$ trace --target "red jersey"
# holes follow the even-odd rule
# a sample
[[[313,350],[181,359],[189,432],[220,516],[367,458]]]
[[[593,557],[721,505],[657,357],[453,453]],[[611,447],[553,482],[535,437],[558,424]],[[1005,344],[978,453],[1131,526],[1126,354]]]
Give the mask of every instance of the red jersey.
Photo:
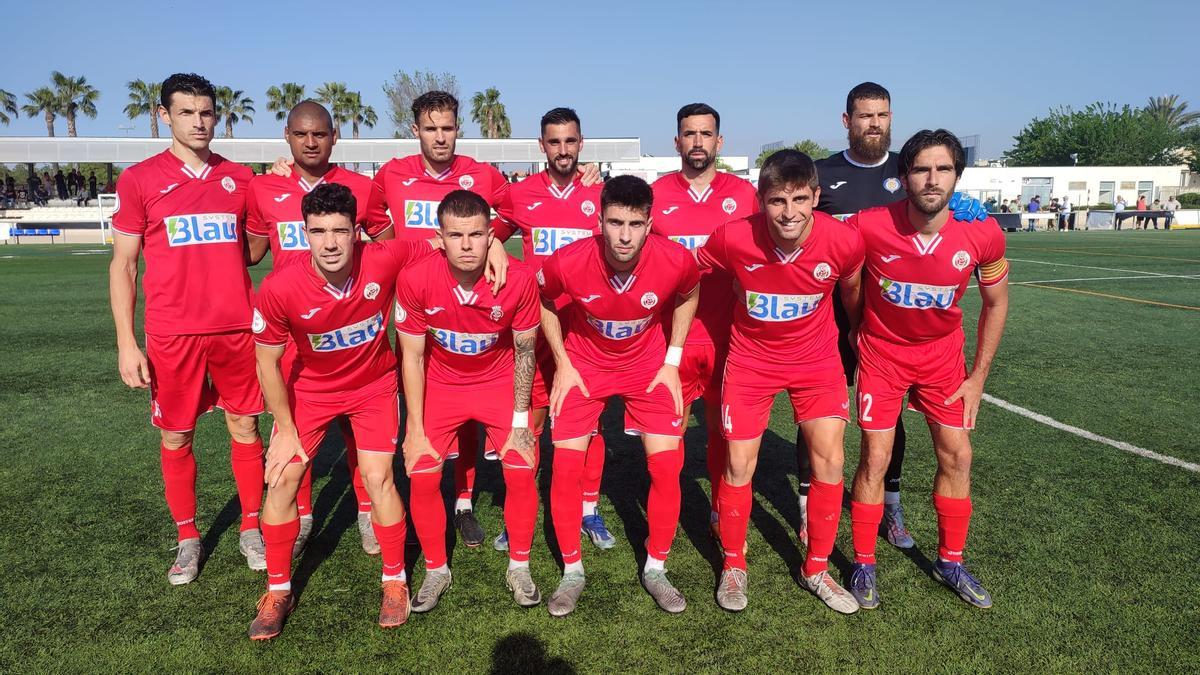
[[[426,338],[426,375],[429,382],[458,386],[489,385],[512,379],[514,366],[513,332],[522,332],[539,325],[540,305],[533,273],[513,259],[505,285],[496,296],[482,275],[470,291],[464,290],[452,274],[446,257],[442,253],[404,271],[397,282],[395,313],[395,322],[398,332]]]
[[[388,341],[385,321],[391,306],[398,272],[435,252],[427,241],[392,241],[356,244],[351,274],[343,288],[333,287],[311,264],[291,264],[264,279],[257,296],[253,330],[257,344],[282,347],[291,339],[297,346],[299,370],[290,383],[297,392],[324,394],[351,391],[374,382],[395,369],[396,362]]]
[[[997,222],[990,217],[982,223],[958,221],[949,217],[937,233],[927,238],[919,235],[908,219],[906,199],[885,206],[862,211],[847,221],[859,228],[865,245],[867,272],[862,284],[865,300],[862,330],[877,337],[900,344],[917,344],[940,338],[962,329],[962,311],[958,304],[974,272],[982,287],[1001,282],[1008,275],[1008,264],[1005,258],[1005,237]]]
[[[801,248],[788,254],[778,248],[768,232],[769,224],[763,214],[725,224],[717,229],[697,252],[700,266],[719,269],[733,277],[742,296],[734,312],[729,357],[742,356],[761,366],[764,372],[840,363],[837,343],[838,333],[829,296],[834,293],[838,280],[860,273],[864,257],[863,239],[854,228],[823,213],[814,212],[810,233]]]
[[[392,225],[387,219],[371,224],[366,221],[367,206],[372,183],[369,177],[332,165],[329,171],[314,183],[310,183],[295,172],[289,177],[278,176],[270,173],[256,176],[251,180],[247,196],[246,230],[249,234],[269,238],[274,271],[294,261],[310,261],[309,246],[305,232],[301,204],[303,197],[322,183],[342,184],[350,188],[357,202],[356,222],[364,227],[369,236],[375,237]]]
[[[751,183],[734,175],[718,171],[708,188],[702,193],[697,193],[680,171],[665,175],[654,182],[653,230],[692,250],[702,246],[716,228],[729,221],[747,217],[758,210],[756,190]],[[708,344],[716,340],[723,342],[727,339],[731,320],[731,308],[735,301],[729,278],[722,273],[705,273],[702,278],[700,293],[702,300],[687,340],[692,344]]]
[[[389,220],[396,226],[396,239],[427,239],[433,237],[438,226],[437,209],[444,196],[455,190],[466,189],[480,195],[494,208],[502,202],[510,186],[500,172],[490,165],[478,162],[467,156],[455,155],[449,168],[440,174],[433,175],[426,168],[421,154],[390,160],[381,167],[374,180],[367,215],[369,221],[375,223]]]
[[[517,230],[522,234],[523,256],[526,265],[534,272],[540,269],[545,260],[557,250],[578,239],[589,238],[599,233],[599,216],[600,196],[603,185],[599,183],[585,188],[577,178],[564,189],[559,189],[547,172],[543,171],[511,186],[505,200],[495,209],[501,221],[495,234],[504,241]]]
[[[564,296],[571,303],[559,311],[566,335],[565,346],[575,366],[607,371],[637,369],[661,365],[666,353],[666,341],[662,323],[668,317],[678,295],[684,295],[696,288],[700,278],[695,261],[689,252],[657,234],[649,234],[632,273],[621,279],[605,261],[603,237],[597,236],[578,241],[559,250],[546,261],[538,275],[543,297],[554,303]]]
[[[212,153],[205,165],[195,172],[168,150],[138,163],[121,173],[117,183],[117,205],[112,216],[113,229],[123,235],[141,237],[146,266],[142,289],[146,298],[145,333],[152,335],[209,334],[249,330],[251,319],[251,281],[245,266],[243,234],[246,192],[252,175],[251,170]]]

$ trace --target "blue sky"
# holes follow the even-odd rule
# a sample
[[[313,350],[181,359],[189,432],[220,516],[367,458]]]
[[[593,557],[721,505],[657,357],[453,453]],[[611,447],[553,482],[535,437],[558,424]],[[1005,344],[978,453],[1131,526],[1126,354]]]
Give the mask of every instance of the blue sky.
[[[130,122],[123,114],[128,79],[160,79],[175,71],[197,71],[217,83],[245,90],[259,107],[254,124],[237,126],[238,137],[275,137],[281,127],[265,109],[265,89],[286,80],[305,83],[310,93],[325,80],[344,80],[380,112],[380,124],[366,136],[391,136],[382,86],[398,70],[450,71],[458,77],[463,99],[488,86],[499,87],[516,136],[534,137],[541,113],[560,104],[579,110],[587,137],[639,136],[647,154],[671,154],[675,112],[684,102],[706,101],[721,111],[726,154],[756,155],[762,143],[809,138],[840,149],[846,141],[840,118],[847,89],[864,80],[878,81],[893,92],[893,148],[916,129],[942,126],[961,134],[981,134],[983,156],[997,156],[1029,120],[1060,104],[1078,107],[1097,100],[1143,105],[1149,96],[1176,93],[1200,109],[1200,77],[1195,70],[1200,3],[1179,0],[952,3],[872,2],[671,2],[513,3],[457,1],[442,3],[368,2],[91,2],[19,2],[6,5],[0,87],[19,96],[48,82],[51,69],[84,76],[102,91],[97,120],[81,119],[80,136],[148,135],[146,118]],[[44,121],[22,117],[0,131],[4,135],[45,135]],[[480,132],[464,113],[469,137]]]

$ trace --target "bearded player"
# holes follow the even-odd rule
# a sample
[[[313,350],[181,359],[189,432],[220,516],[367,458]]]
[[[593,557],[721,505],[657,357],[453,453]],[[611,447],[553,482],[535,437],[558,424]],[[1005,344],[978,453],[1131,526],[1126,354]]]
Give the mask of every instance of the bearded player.
[[[758,201],[753,185],[744,179],[716,170],[716,158],[723,145],[719,113],[706,103],[691,103],[678,110],[675,145],[681,159],[681,169],[660,178],[653,184],[655,231],[695,251],[719,225],[748,216],[758,209]],[[721,431],[720,394],[734,301],[729,273],[713,266],[702,275],[701,290],[704,301],[699,307],[685,345],[680,373],[686,407],[703,396],[707,431],[706,459],[711,487],[710,527],[715,540],[720,541],[717,507],[721,478],[725,471],[727,447]]]
[[[807,442],[814,471],[809,506],[812,517],[801,583],[832,609],[847,614],[859,610],[856,601],[828,574],[828,559],[835,542],[843,494],[844,433],[849,413],[847,385],[840,361],[830,296],[839,288],[846,306],[858,306],[863,245],[855,229],[825,214],[812,211],[820,195],[817,172],[809,156],[794,150],[782,150],[770,156],[762,167],[758,189],[762,213],[721,226],[697,252],[701,268],[712,267],[730,274],[739,290],[721,400],[724,433],[729,443],[728,461],[719,492],[724,567],[717,591],[718,605],[733,612],[747,606],[747,571],[743,548],[752,505],[751,482],[774,399],[782,390],[788,393],[796,421]]]
[[[641,574],[642,585],[662,609],[675,614],[687,608],[685,599],[666,577],[665,563],[678,525],[681,494],[679,475],[684,462],[681,448],[683,403],[678,371],[684,345],[698,302],[698,274],[694,258],[684,249],[650,232],[653,195],[647,183],[631,175],[609,179],[601,193],[601,235],[576,241],[554,253],[538,274],[542,290],[542,326],[557,366],[550,404],[555,452],[551,489],[551,513],[564,567],[563,578],[547,602],[550,614],[563,617],[574,610],[586,584],[581,556],[582,484],[586,450],[608,398],[619,395],[625,402],[625,431],[641,435],[651,482],[646,508],[649,532],[646,561]],[[670,343],[665,339],[663,321],[672,309]],[[561,310],[559,299],[570,301]]]
[[[241,508],[239,547],[252,570],[266,569],[258,514],[263,494],[263,445],[257,429],[257,415],[263,411],[262,395],[254,371],[254,344],[251,335],[251,282],[245,267],[243,235],[246,191],[252,175],[249,169],[227,160],[208,149],[217,121],[214,86],[196,74],[174,74],[163,82],[158,116],[172,130],[170,148],[122,172],[117,185],[118,205],[113,214],[114,243],[109,275],[111,307],[116,328],[119,372],[128,387],[151,390],[151,423],[161,431],[160,457],[167,504],[177,529],[178,548],[167,579],[173,585],[189,583],[197,577],[202,553],[197,519],[196,463],[192,447],[197,418],[216,404],[222,408],[231,438],[231,462]],[[139,348],[134,327],[139,256],[145,255],[145,354]]]
[[[1002,335],[1008,308],[1007,264],[1003,230],[990,218],[981,225],[951,219],[948,203],[965,165],[965,154],[959,140],[947,130],[919,131],[902,146],[897,167],[907,195],[906,199],[860,213],[850,221],[860,229],[865,245],[866,257],[861,328],[857,341],[859,364],[856,395],[859,424],[862,429],[862,452],[853,487],[851,509],[855,562],[849,588],[862,608],[871,609],[881,604],[875,567],[876,534],[884,511],[883,480],[894,443],[895,429],[906,393],[909,407],[925,414],[938,464],[932,497],[938,520],[939,551],[933,574],[972,606],[986,608],[993,604],[990,595],[962,563],[971,512],[970,483],[971,446],[969,432],[973,429],[985,382]],[[962,310],[957,306],[973,276],[977,279],[983,306],[978,321],[975,358],[969,375],[965,367]]]

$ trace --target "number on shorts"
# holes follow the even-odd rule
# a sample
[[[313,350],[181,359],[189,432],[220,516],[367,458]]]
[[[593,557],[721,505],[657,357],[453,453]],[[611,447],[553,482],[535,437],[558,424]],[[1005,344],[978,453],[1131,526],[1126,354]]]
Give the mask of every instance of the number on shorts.
[[[872,405],[872,395],[868,393],[860,393],[860,419],[865,422],[869,422],[873,421],[870,412]]]

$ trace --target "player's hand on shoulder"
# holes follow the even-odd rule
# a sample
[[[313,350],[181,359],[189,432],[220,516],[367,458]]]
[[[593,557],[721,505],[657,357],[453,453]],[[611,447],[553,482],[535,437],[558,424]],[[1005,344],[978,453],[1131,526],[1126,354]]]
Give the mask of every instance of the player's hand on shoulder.
[[[498,294],[506,283],[509,263],[509,257],[501,241],[494,238],[489,247],[485,269],[485,280],[491,283],[492,294]]]
[[[283,177],[290,177],[292,173],[292,165],[295,163],[293,158],[278,157],[268,170],[268,173]]]
[[[596,163],[587,163],[579,166],[580,181],[583,186],[589,187],[602,181],[602,176],[599,167]]]
[[[948,205],[954,219],[960,221],[984,221],[988,216],[988,212],[986,207],[978,200],[956,191],[952,195]]]
[[[148,362],[146,357],[140,348],[131,347],[119,350],[118,359],[119,374],[126,385],[136,389],[144,389],[149,387],[150,381]]]

